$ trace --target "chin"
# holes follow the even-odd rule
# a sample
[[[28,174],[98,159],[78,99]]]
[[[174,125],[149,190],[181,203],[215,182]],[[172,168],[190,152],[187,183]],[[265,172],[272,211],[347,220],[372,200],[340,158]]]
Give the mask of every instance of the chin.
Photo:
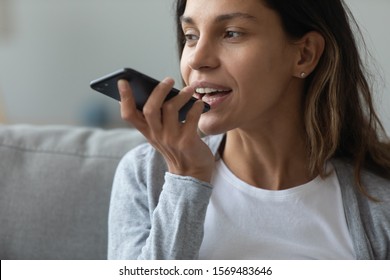
[[[220,118],[216,117],[213,118],[208,116],[201,116],[198,126],[198,128],[202,135],[215,135],[222,134],[227,132],[227,130]]]

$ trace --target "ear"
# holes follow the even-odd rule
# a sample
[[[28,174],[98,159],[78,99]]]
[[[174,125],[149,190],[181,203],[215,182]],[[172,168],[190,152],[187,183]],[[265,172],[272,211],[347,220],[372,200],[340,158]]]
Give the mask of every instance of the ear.
[[[300,39],[296,43],[298,47],[297,59],[295,65],[294,76],[301,78],[305,78],[313,72],[317,65],[323,53],[325,46],[325,39],[320,33],[315,31],[312,31],[307,33]]]

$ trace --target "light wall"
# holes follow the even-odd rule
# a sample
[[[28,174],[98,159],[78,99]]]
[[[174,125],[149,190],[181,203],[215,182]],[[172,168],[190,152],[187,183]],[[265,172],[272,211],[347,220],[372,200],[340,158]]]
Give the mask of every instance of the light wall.
[[[166,76],[178,77],[178,61],[176,57],[176,49],[173,20],[174,9],[172,0],[0,0],[7,1],[7,30],[0,39],[0,92],[8,121],[12,123],[53,123],[78,124],[85,119],[85,114],[95,108],[108,110],[111,118],[119,119],[118,103],[90,89],[88,82],[108,72],[124,67],[133,67],[160,79]]]
[[[91,118],[92,110],[98,108],[108,114],[108,118],[115,123],[120,124],[118,104],[89,89],[89,81],[112,70],[124,67],[133,67],[160,79],[169,75],[179,81],[178,61],[176,55],[176,50],[173,17],[174,13],[173,0],[0,0],[0,107],[10,123],[67,124],[85,124]],[[382,74],[383,79],[379,80],[377,97],[379,110],[387,131],[390,132],[390,40],[389,32],[390,20],[387,13],[390,9],[390,0],[347,0],[362,27],[369,48],[376,60],[376,66]]]

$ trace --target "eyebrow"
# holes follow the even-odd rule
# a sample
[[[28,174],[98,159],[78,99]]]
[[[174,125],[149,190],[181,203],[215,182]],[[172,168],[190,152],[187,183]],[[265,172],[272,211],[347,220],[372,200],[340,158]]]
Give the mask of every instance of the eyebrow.
[[[257,21],[257,18],[251,15],[246,13],[236,12],[237,13],[232,13],[224,14],[220,15],[215,18],[215,22],[217,22],[217,23],[231,20],[239,18],[248,19],[253,21]],[[183,15],[183,16],[180,17],[180,21],[183,23],[194,24],[194,19]]]

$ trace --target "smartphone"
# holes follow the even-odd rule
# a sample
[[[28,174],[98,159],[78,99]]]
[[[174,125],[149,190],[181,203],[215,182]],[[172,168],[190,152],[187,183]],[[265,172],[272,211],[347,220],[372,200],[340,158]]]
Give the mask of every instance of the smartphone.
[[[129,82],[132,89],[137,109],[141,111],[152,91],[160,83],[155,79],[150,77],[133,69],[128,68],[124,68],[92,81],[90,84],[91,88],[110,97],[120,101],[120,97],[117,85],[118,80],[123,79],[127,80]],[[192,106],[198,99],[192,97],[179,111],[179,120],[180,122],[184,121],[188,112]],[[179,93],[179,89],[172,88],[165,101],[170,99]],[[210,106],[205,102],[203,113],[210,110]]]

